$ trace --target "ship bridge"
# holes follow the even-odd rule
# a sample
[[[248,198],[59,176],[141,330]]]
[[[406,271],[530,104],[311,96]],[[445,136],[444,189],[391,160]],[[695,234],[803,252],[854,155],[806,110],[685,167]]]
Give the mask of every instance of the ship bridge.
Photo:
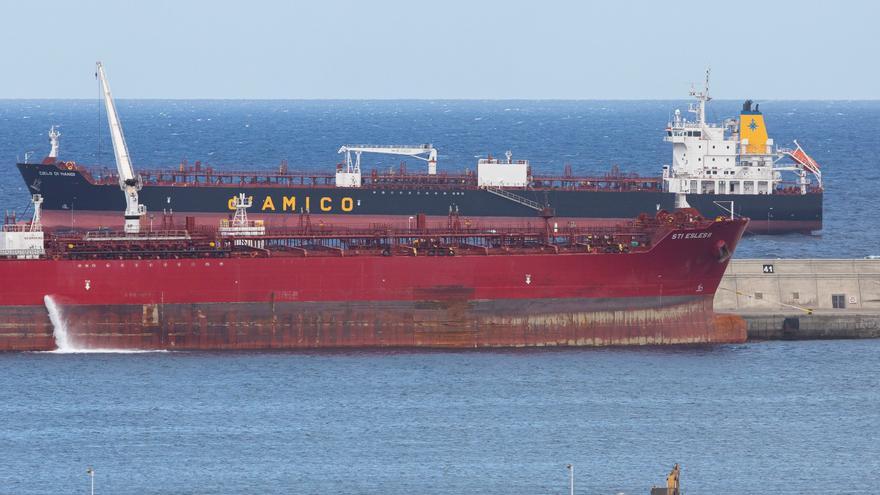
[[[676,110],[672,121],[668,123],[664,140],[672,144],[672,164],[663,166],[664,190],[674,193],[697,194],[753,195],[783,193],[806,194],[815,190],[821,190],[821,176],[818,165],[798,146],[796,151],[777,148],[772,138],[768,136],[759,105],[747,99],[738,118],[725,120],[722,125],[707,123],[705,116],[705,106],[712,99],[709,95],[709,73],[707,70],[705,88],[699,91],[692,89],[689,94],[697,101],[689,105],[688,112],[695,115],[694,121],[686,119],[680,110]],[[787,163],[782,162],[786,157],[792,159]],[[788,178],[782,175],[785,171],[790,174]]]

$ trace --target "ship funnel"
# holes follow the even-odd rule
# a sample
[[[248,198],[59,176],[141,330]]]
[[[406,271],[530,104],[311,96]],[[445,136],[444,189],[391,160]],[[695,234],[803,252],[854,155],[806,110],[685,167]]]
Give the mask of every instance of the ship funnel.
[[[768,136],[764,121],[763,116],[759,110],[759,104],[753,104],[752,100],[745,100],[740,116],[739,131],[741,141],[745,147],[744,152],[747,154],[764,154],[767,152]]]

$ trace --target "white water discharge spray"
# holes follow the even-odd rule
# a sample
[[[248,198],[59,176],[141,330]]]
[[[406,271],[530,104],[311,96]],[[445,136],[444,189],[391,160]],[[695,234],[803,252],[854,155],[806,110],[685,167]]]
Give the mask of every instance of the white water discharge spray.
[[[96,348],[89,348],[78,346],[74,343],[68,327],[67,322],[63,317],[61,309],[52,296],[45,295],[44,300],[53,328],[53,335],[55,339],[57,349],[49,352],[58,354],[79,353],[116,353],[125,354],[148,353],[160,353],[169,352],[166,350],[148,350],[126,349]]]
[[[76,352],[79,350],[73,344],[69,335],[66,323],[62,315],[59,307],[51,295],[44,295],[44,303],[47,309],[53,328],[53,335],[55,339],[57,350],[55,351],[61,353]]]

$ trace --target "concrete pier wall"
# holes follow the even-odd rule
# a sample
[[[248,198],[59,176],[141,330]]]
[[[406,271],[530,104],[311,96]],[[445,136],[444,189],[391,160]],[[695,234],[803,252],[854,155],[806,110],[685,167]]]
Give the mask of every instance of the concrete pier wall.
[[[744,313],[739,315],[746,321],[749,340],[791,340],[880,338],[880,313],[876,312],[872,313],[845,310],[841,312],[816,312],[812,314],[803,314],[770,312],[762,313]]]
[[[880,338],[880,260],[856,259],[825,260],[821,259],[795,260],[791,259],[743,259],[731,261],[714,300],[715,311],[739,314],[748,324],[750,339]]]
[[[814,309],[870,309],[880,311],[880,260],[853,259],[845,260],[826,260],[812,259],[804,260],[782,259],[742,259],[731,262],[716,294],[714,302],[716,310],[777,310],[788,305]],[[843,308],[835,308],[835,298],[837,303],[843,302]]]

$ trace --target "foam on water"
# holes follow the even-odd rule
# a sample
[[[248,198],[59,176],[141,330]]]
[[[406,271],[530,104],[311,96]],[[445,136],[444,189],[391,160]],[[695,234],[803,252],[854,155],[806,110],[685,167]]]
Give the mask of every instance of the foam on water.
[[[44,300],[53,328],[53,334],[56,344],[56,350],[47,352],[58,354],[89,353],[112,353],[127,354],[157,352],[168,352],[163,350],[142,350],[122,349],[100,348],[89,348],[76,345],[70,335],[67,323],[62,314],[60,307],[51,295],[45,295]]]

